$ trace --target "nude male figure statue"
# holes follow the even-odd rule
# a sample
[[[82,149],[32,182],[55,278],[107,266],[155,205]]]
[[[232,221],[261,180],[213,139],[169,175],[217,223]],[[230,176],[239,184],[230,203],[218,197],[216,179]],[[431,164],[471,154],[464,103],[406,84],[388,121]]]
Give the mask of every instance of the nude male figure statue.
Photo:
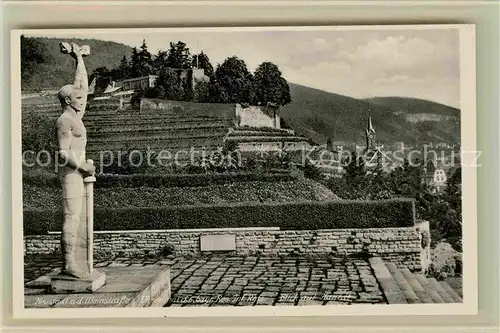
[[[58,173],[62,185],[63,193],[64,217],[61,238],[61,247],[63,259],[63,264],[61,273],[82,279],[88,278],[89,273],[85,267],[85,263],[81,262],[76,258],[77,244],[77,232],[82,211],[82,201],[85,195],[83,178],[94,175],[95,171],[93,164],[86,161],[85,150],[87,141],[86,130],[82,121],[86,106],[88,90],[88,79],[83,57],[89,54],[88,46],[80,47],[76,44],[60,43],[62,53],[70,54],[76,62],[76,72],[73,84],[64,86],[59,90],[58,95],[63,111],[56,124],[59,149],[59,154],[63,162],[63,166]]]

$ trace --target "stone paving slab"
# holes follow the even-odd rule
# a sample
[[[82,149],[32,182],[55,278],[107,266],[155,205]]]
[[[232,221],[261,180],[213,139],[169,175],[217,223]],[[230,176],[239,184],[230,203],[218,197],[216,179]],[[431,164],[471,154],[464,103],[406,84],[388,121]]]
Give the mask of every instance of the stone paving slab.
[[[367,259],[347,259],[328,257],[309,258],[301,257],[286,258],[252,257],[213,257],[201,258],[176,258],[172,259],[158,258],[135,259],[121,258],[97,262],[94,266],[118,269],[122,267],[139,267],[145,265],[169,265],[171,278],[171,298],[165,306],[254,306],[269,305],[280,306],[346,304],[388,304]],[[60,265],[59,256],[25,257],[25,282],[33,280]]]

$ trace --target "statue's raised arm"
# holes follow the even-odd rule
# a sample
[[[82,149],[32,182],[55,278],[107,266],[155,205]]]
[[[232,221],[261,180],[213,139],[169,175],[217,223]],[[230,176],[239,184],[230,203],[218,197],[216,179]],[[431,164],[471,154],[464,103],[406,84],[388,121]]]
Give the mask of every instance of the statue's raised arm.
[[[74,88],[80,90],[83,97],[83,107],[81,111],[80,109],[79,116],[82,118],[85,112],[87,97],[89,91],[88,78],[87,71],[84,62],[83,57],[90,55],[90,47],[86,45],[80,46],[74,43],[70,43],[62,42],[60,45],[60,49],[62,53],[69,54],[75,59],[76,63],[76,69],[74,82],[73,84]]]

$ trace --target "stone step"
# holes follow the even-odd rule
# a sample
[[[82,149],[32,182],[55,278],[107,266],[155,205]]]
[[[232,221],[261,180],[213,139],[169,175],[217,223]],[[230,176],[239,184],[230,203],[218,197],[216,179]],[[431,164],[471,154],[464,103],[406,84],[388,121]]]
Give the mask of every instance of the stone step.
[[[439,281],[439,282],[445,291],[453,298],[454,302],[461,303],[462,301],[462,299],[455,290],[448,285],[445,281]]]
[[[434,303],[445,303],[444,299],[443,299],[433,285],[429,283],[428,279],[423,275],[421,274],[414,274],[414,275],[416,279],[423,288],[425,291],[431,298]]]
[[[455,278],[451,277],[444,280],[459,296],[462,300],[463,298],[463,286],[461,280],[461,278],[458,282],[456,276]]]
[[[408,304],[422,303],[413,290],[401,272],[394,263],[386,263],[386,267],[396,282],[398,286],[402,292]]]
[[[429,283],[429,285],[430,283],[439,294],[441,296],[445,303],[454,303],[454,299],[453,298],[443,287],[435,278],[429,278],[427,279]]]
[[[403,293],[395,280],[380,257],[376,257],[374,258],[370,258],[369,261],[371,267],[374,273],[389,304],[406,304],[408,303],[405,298]]]
[[[414,274],[409,271],[409,269],[401,269],[400,271],[407,281],[421,302],[422,303],[434,303],[432,299],[425,291],[421,284],[419,283]]]

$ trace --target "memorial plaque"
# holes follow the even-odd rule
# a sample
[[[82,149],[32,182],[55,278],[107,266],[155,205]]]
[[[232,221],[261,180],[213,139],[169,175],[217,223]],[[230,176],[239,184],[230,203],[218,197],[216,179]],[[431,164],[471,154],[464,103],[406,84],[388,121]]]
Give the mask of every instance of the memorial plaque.
[[[236,244],[235,235],[226,234],[224,235],[204,235],[200,236],[200,247],[201,251],[231,251],[236,250]]]

